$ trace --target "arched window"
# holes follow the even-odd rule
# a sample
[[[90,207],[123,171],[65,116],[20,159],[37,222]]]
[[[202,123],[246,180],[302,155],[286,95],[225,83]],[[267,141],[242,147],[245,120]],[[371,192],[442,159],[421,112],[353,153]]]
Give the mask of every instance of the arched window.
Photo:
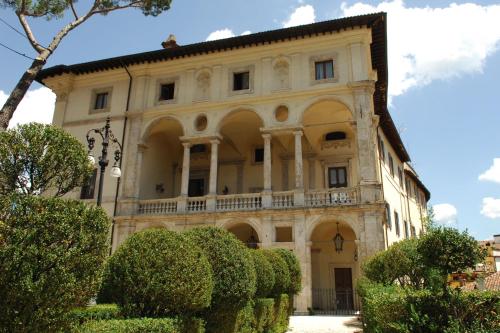
[[[325,141],[343,140],[346,139],[346,133],[341,131],[337,131],[333,132],[330,132],[325,135]]]

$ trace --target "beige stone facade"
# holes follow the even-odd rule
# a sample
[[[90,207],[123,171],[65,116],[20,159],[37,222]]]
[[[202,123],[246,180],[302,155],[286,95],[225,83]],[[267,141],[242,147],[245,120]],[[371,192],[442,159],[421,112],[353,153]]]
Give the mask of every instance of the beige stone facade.
[[[111,127],[117,138],[123,138],[122,176],[118,190],[116,180],[107,175],[104,180],[103,207],[114,217],[113,250],[132,233],[149,228],[165,228],[179,231],[201,225],[215,225],[229,230],[244,242],[264,248],[283,247],[294,251],[300,260],[303,274],[303,289],[295,303],[298,312],[324,307],[323,301],[312,296],[320,290],[333,290],[353,288],[364,259],[394,242],[421,233],[429,194],[409,165],[406,152],[385,107],[386,89],[385,19],[385,14],[375,14],[217,41],[171,48],[155,52],[45,70],[39,79],[58,94],[53,122],[83,141],[88,130],[103,125],[106,117],[111,117]],[[336,251],[333,239],[338,232],[344,239],[342,251]],[[398,214],[399,227],[394,218],[394,211]]]

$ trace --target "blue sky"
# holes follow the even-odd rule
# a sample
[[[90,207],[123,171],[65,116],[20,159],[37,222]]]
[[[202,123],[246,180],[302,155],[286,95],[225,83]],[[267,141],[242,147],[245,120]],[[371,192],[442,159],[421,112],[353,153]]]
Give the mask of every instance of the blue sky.
[[[173,0],[172,9],[158,17],[144,17],[137,9],[111,13],[105,17],[94,17],[69,34],[46,65],[68,64],[157,49],[170,33],[175,34],[180,45],[245,33],[276,29],[282,27],[378,11],[388,11],[389,79],[391,101],[390,110],[418,173],[432,193],[431,203],[440,222],[469,230],[477,239],[489,239],[494,234],[500,234],[500,36],[500,6],[493,1],[472,1],[414,0],[361,1],[277,0],[231,1]],[[35,83],[17,112],[14,122],[51,121],[53,95]],[[29,60],[0,47],[0,103],[4,100],[29,64]],[[32,57],[36,56],[26,40],[0,22],[0,42]],[[68,18],[50,21],[40,20],[31,22],[35,34],[43,44],[47,44],[56,31],[68,20]],[[6,9],[0,9],[0,18],[21,29],[14,14]],[[90,1],[79,1],[79,7],[83,8]]]

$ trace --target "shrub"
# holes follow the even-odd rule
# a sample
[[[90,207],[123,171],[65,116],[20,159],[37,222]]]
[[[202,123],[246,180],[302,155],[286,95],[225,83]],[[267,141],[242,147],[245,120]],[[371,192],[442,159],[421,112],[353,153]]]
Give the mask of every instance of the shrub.
[[[189,230],[186,234],[190,239],[202,249],[207,257],[212,269],[214,278],[214,285],[212,297],[212,307],[216,307],[219,305],[224,305],[245,306],[248,301],[255,295],[256,287],[256,275],[251,255],[248,252],[247,248],[231,233],[220,228],[212,227],[202,227]]]
[[[261,333],[268,332],[271,328],[272,324],[274,320],[274,299],[270,298],[259,298],[255,300],[254,312],[254,316],[252,325],[253,333]]]
[[[106,214],[102,209],[90,206],[78,201],[12,194],[14,195],[0,197],[0,332],[35,331],[40,332],[55,331],[68,325],[70,320],[67,314],[76,306],[84,305],[96,293],[103,264],[109,250],[109,233],[110,223]]]
[[[267,297],[271,292],[274,286],[275,282],[275,275],[273,267],[266,257],[266,256],[261,249],[254,250],[249,249],[249,251],[253,258],[254,265],[256,273],[256,290],[255,297]]]
[[[151,333],[204,333],[203,322],[198,319],[191,319],[185,320],[177,318],[141,318],[139,319],[107,320],[90,321],[81,326],[77,327],[73,332],[78,333],[142,333],[146,332]]]
[[[272,333],[283,333],[287,332],[289,323],[290,305],[290,297],[286,294],[282,294],[274,299],[273,320],[270,327],[269,332]]]
[[[121,295],[118,301],[124,315],[132,317],[158,317],[176,314],[187,314],[201,310],[209,305],[213,288],[213,282],[209,262],[198,246],[184,235],[163,229],[152,229],[133,234],[122,244],[109,260],[108,264],[109,284],[113,290],[119,291]]]
[[[276,252],[272,250],[264,249],[263,252],[271,264],[273,268],[275,275],[275,283],[270,295],[268,296],[278,297],[282,294],[287,293],[290,287],[290,275],[289,270],[287,264],[283,258]]]
[[[74,323],[81,324],[87,321],[94,320],[104,320],[117,319],[121,318],[121,314],[119,309],[116,304],[99,304],[99,305],[80,307],[75,309],[70,312],[70,317]]]
[[[301,269],[300,264],[295,254],[291,250],[284,249],[278,248],[273,250],[280,255],[285,261],[287,265],[290,277],[290,283],[287,294],[294,295],[301,291]]]
[[[0,132],[0,195],[6,195],[13,192],[28,194],[50,194],[54,196],[61,196],[75,188],[82,185],[87,175],[91,172],[93,167],[89,163],[85,147],[74,137],[56,126],[33,123],[21,125],[16,128]]]

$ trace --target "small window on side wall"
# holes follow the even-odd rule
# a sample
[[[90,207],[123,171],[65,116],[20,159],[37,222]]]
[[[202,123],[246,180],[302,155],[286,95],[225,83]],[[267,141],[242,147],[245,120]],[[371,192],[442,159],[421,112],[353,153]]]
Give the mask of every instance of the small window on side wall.
[[[174,99],[175,91],[175,83],[173,82],[169,83],[161,84],[160,87],[160,91],[159,100],[162,101],[172,100]]]
[[[326,134],[325,137],[325,141],[346,140],[346,133],[341,131],[334,131],[336,132],[331,132]]]
[[[96,89],[92,91],[92,94],[90,104],[90,113],[96,113],[105,112],[109,111],[111,102],[111,96],[112,88],[99,88],[101,89]]]
[[[315,79],[317,80],[321,80],[330,79],[334,77],[334,67],[333,60],[331,59],[329,60],[323,61],[319,61],[315,62]]]
[[[245,71],[245,72],[234,73],[233,76],[233,90],[235,91],[244,90],[248,90],[250,87],[250,75],[249,71]]]
[[[97,93],[96,96],[95,100],[94,107],[95,110],[99,110],[106,109],[108,105],[108,99],[109,93],[107,92],[103,92],[101,93]]]
[[[263,163],[264,159],[264,148],[255,148],[254,151],[254,163]]]

